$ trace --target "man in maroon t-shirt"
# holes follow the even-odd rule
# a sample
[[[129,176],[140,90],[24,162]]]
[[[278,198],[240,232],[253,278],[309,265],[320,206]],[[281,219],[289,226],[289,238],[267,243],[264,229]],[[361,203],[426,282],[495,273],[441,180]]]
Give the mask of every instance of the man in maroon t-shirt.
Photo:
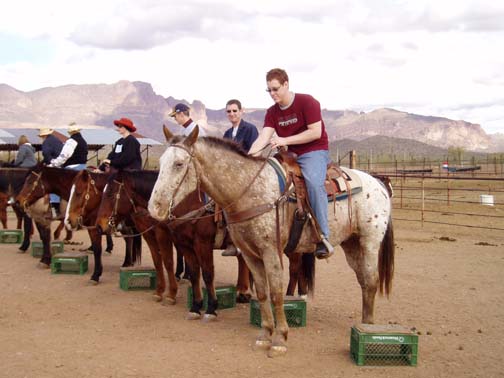
[[[282,69],[276,68],[269,71],[266,76],[267,86],[266,91],[270,94],[275,104],[267,110],[263,127],[258,138],[250,149],[249,154],[256,154],[269,144],[274,148],[288,145],[289,150],[296,153],[306,184],[310,203],[321,229],[323,242],[317,244],[315,253],[318,258],[329,258],[333,253],[333,249],[327,240],[329,236],[328,217],[328,202],[324,184],[327,165],[330,161],[328,149],[328,139],[321,113],[320,103],[309,95],[290,92],[288,74]]]

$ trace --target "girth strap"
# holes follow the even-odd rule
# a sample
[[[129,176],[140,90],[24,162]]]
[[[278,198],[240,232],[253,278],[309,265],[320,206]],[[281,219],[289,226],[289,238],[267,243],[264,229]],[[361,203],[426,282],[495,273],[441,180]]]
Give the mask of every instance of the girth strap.
[[[255,217],[261,215],[270,211],[277,206],[273,203],[264,204],[245,210],[232,213],[224,212],[227,224],[237,223],[254,218]]]

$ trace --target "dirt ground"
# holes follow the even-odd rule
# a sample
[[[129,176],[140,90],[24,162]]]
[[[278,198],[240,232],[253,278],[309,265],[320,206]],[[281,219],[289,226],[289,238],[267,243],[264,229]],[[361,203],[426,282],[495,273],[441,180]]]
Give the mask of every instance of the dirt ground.
[[[374,321],[379,324],[397,323],[418,330],[419,336],[418,367],[358,367],[349,357],[350,326],[360,322],[361,310],[360,288],[341,251],[325,263],[317,263],[316,296],[308,301],[307,328],[290,328],[287,356],[270,360],[264,352],[252,348],[258,329],[249,324],[249,306],[243,304],[221,311],[216,323],[185,320],[187,284],[181,285],[176,306],[165,306],[154,302],[147,291],[126,292],[119,289],[119,268],[124,256],[122,241],[117,238],[113,255],[104,255],[104,272],[99,286],[88,286],[89,275],[52,275],[49,271],[36,269],[37,260],[29,254],[17,254],[17,245],[0,244],[0,377],[25,377],[335,377],[504,377],[504,363],[501,355],[504,348],[504,237],[496,231],[434,225],[395,221],[396,266],[393,290],[391,298],[377,297]],[[223,257],[216,250],[215,257],[217,283],[234,283],[237,268],[235,258]],[[73,239],[88,244],[86,233],[80,230]],[[149,253],[144,249],[143,265],[151,265]],[[65,246],[66,251],[78,250],[81,246]],[[90,272],[94,261],[90,255]]]

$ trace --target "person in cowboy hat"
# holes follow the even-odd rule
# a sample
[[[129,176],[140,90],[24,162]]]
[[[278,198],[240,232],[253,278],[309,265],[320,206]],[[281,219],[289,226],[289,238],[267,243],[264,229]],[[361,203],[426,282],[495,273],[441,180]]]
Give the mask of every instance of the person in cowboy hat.
[[[75,170],[82,170],[86,168],[88,149],[88,145],[81,134],[81,128],[72,123],[68,129],[68,133],[70,136],[64,144],[58,157],[51,159],[50,166],[57,167],[62,167]]]
[[[133,134],[137,130],[132,121],[127,118],[121,118],[118,120],[114,120],[114,124],[117,128],[117,130],[122,137],[115,142],[112,150],[104,161],[100,167],[100,170],[107,170],[107,166],[111,167],[117,170],[125,170],[123,169],[137,170],[142,169],[142,159],[140,149],[140,144]]]
[[[184,128],[183,135],[188,136],[193,130],[197,125],[189,116],[190,112],[190,108],[186,105],[182,103],[177,103],[169,115],[169,116],[174,118],[177,124],[178,124]],[[206,134],[203,128],[199,127],[198,136],[205,136]]]
[[[51,160],[57,158],[61,152],[63,144],[57,137],[53,135],[53,130],[49,128],[43,128],[39,130],[39,137],[43,140],[42,145],[43,164],[49,165],[51,164]],[[59,218],[60,214],[60,197],[55,194],[51,193],[49,195],[52,214],[53,219]]]

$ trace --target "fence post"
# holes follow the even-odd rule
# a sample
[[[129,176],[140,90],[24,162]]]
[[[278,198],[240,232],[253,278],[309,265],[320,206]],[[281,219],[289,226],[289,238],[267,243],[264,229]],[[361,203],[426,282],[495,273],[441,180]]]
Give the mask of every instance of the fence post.
[[[447,205],[450,206],[450,185],[449,176],[448,174],[447,183]]]
[[[422,228],[424,224],[424,219],[425,201],[425,196],[424,183],[424,179],[422,176],[421,182],[422,194],[422,199],[421,214],[421,218]]]
[[[356,169],[356,154],[355,150],[351,150],[349,153],[350,163],[350,169]]]
[[[403,206],[403,181],[401,178],[400,183],[400,207],[402,210]]]

